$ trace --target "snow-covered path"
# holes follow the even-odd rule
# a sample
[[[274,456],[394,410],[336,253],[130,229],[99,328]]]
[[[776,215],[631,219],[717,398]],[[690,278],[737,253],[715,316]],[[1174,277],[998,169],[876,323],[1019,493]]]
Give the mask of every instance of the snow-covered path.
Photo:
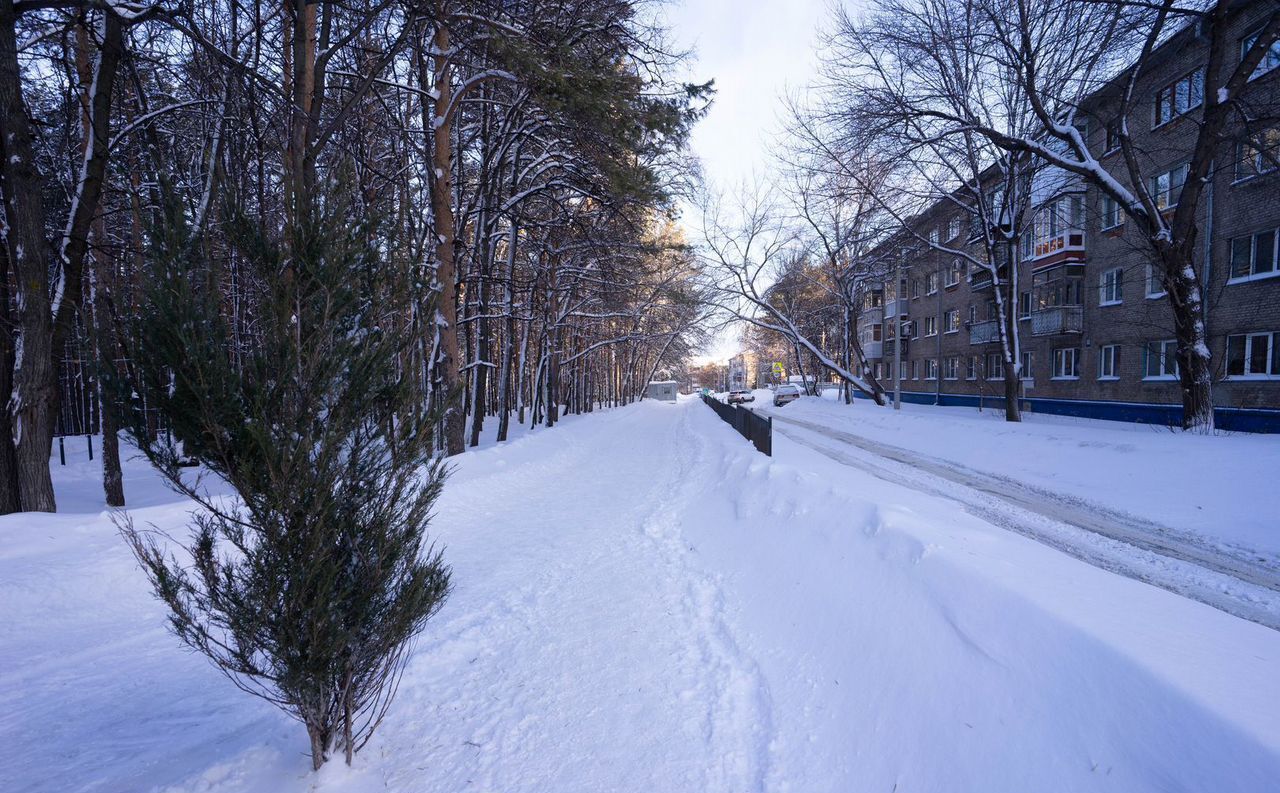
[[[0,517],[0,722],[1,790],[348,791],[726,791],[1260,791],[1280,775],[1280,633],[1086,564],[956,509],[953,502],[899,487],[781,438],[772,461],[758,454],[707,408],[688,400],[676,405],[646,403],[584,417],[463,457],[441,500],[436,526],[455,570],[456,594],[418,643],[392,711],[352,771],[334,763],[311,776],[301,727],[237,691],[163,632],[163,615],[101,513]],[[173,529],[184,508],[136,484],[145,506],[137,517]]]

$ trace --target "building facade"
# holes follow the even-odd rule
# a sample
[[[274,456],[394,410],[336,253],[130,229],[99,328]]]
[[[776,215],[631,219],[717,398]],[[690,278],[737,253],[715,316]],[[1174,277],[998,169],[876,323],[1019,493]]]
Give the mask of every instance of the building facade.
[[[1020,242],[1016,307],[1022,366],[1022,406],[1031,411],[1177,425],[1181,412],[1172,312],[1153,269],[1145,241],[1136,235],[1112,201],[1082,182],[1068,183],[1036,206]],[[1280,47],[1276,46],[1256,72],[1250,86],[1249,105],[1272,108],[1262,129],[1234,122],[1214,169],[1199,208],[1198,237],[1218,427],[1280,433],[1280,168]],[[892,389],[895,337],[902,335],[901,388],[907,401],[947,405],[1000,405],[1005,392],[992,284],[985,271],[970,272],[961,261],[925,245],[896,254],[887,247],[880,254],[903,256],[903,283],[896,291],[890,282],[867,292],[858,331],[866,357],[883,386]],[[1190,27],[1161,46],[1138,83],[1128,129],[1162,210],[1175,204],[1196,135],[1207,49],[1203,31]],[[969,219],[956,216],[953,202],[940,202],[912,223],[915,235],[954,248],[968,244]],[[1085,107],[1087,141],[1104,166],[1115,166],[1114,103],[1103,90]],[[1229,32],[1237,59],[1269,9],[1267,2],[1242,3]]]

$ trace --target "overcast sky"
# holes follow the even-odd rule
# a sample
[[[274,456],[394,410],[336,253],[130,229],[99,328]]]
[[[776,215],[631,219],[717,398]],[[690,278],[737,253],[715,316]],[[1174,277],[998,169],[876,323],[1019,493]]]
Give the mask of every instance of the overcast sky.
[[[709,114],[694,128],[692,148],[702,161],[705,175],[711,183],[727,189],[766,172],[771,164],[770,155],[771,135],[777,131],[782,117],[780,99],[789,88],[799,88],[809,80],[816,61],[815,50],[819,25],[826,20],[829,0],[671,0],[666,13],[673,37],[680,46],[695,50],[689,79],[699,82],[714,78],[717,94]],[[739,350],[735,334],[726,332],[707,352],[709,358],[722,362]]]

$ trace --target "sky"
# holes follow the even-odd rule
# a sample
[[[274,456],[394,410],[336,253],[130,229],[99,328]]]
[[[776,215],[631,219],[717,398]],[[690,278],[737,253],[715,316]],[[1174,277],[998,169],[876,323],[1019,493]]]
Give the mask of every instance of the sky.
[[[772,135],[780,126],[782,106],[780,100],[788,88],[799,88],[807,82],[815,65],[818,27],[828,18],[829,0],[671,0],[666,16],[676,43],[695,52],[689,78],[700,82],[714,78],[717,94],[709,113],[695,128],[691,142],[693,152],[702,160],[705,177],[713,184],[728,189],[768,170]],[[707,353],[709,358],[722,362],[738,351],[734,334],[724,334]]]

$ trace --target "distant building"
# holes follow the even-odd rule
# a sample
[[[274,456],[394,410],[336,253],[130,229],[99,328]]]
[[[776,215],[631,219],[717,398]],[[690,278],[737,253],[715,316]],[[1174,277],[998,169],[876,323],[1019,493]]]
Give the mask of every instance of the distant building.
[[[645,394],[646,398],[662,401],[668,401],[672,402],[676,401],[678,392],[678,385],[676,381],[667,380],[669,381],[652,381],[648,384]]]
[[[760,377],[761,365],[758,354],[750,352],[742,352],[729,360],[729,390],[761,388],[762,382]]]

